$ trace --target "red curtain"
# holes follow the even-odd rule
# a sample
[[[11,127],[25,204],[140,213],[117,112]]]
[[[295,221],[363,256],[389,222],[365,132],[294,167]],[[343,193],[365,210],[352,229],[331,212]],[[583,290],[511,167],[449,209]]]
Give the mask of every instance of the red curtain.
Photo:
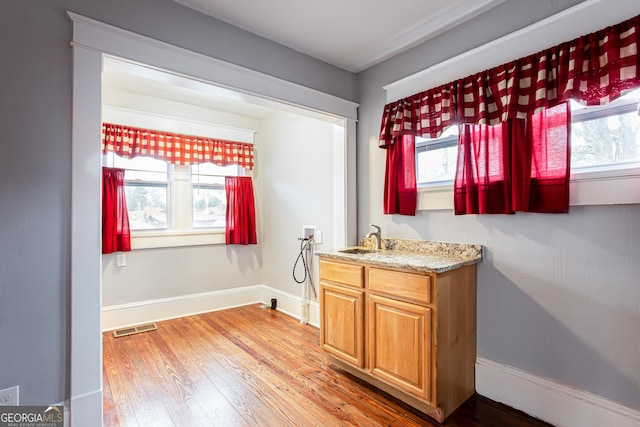
[[[567,213],[569,205],[569,146],[570,112],[568,104],[564,103],[536,114],[527,119],[510,119],[498,125],[460,125],[460,132],[457,169],[454,186],[454,209],[456,214],[509,214],[517,211],[555,213]]]
[[[102,153],[113,152],[119,156],[126,158],[132,158],[139,155],[147,156],[166,161],[173,164],[188,165],[209,162],[219,166],[224,166],[236,164],[247,169],[253,169],[254,163],[254,152],[253,145],[246,143],[178,134],[107,123],[102,124]]]
[[[102,253],[107,254],[119,251],[131,251],[129,222],[124,183],[124,169],[103,167],[102,172]]]
[[[399,141],[386,147],[387,149],[384,197],[384,214],[415,215],[417,200],[417,192],[415,162],[415,136],[408,134],[398,137]]]
[[[387,179],[392,185],[398,178],[388,173],[393,172],[390,147],[403,135],[438,137],[447,126],[455,123],[485,127],[463,127],[459,140],[460,154],[456,179],[456,213],[476,213],[527,211],[542,212],[568,212],[569,127],[560,113],[548,112],[572,99],[586,105],[605,104],[619,97],[623,91],[640,87],[640,58],[638,51],[640,32],[640,15],[619,24],[476,74],[411,96],[386,105],[383,112],[379,142],[379,147],[387,149]],[[385,213],[393,195],[385,185]]]
[[[393,142],[397,136],[408,133],[418,136],[438,137],[444,128],[453,123],[463,123],[495,125],[509,119],[524,119],[546,108],[550,108],[571,99],[586,105],[605,104],[619,97],[622,91],[640,87],[640,58],[638,51],[640,32],[640,15],[621,23],[502,65],[388,104],[384,108],[380,133],[379,146],[384,148]]]
[[[226,244],[240,244],[244,245],[253,244],[257,244],[255,217],[255,210],[253,186],[251,177],[245,176],[237,177],[226,177],[225,184],[227,200],[226,221]]]

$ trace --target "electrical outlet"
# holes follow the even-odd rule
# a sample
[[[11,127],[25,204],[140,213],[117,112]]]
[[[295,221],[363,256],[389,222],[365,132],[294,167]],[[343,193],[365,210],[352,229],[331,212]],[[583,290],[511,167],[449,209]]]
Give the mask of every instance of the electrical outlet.
[[[316,232],[316,226],[314,225],[303,225],[303,238],[309,238],[314,236]]]
[[[19,403],[19,386],[15,386],[0,391],[0,406],[17,406]]]

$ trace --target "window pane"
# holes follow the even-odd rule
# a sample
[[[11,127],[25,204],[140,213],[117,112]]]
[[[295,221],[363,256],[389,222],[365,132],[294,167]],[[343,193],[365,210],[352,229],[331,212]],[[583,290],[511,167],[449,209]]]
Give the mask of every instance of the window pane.
[[[130,227],[133,230],[160,229],[167,228],[167,185],[161,186],[130,185],[125,185]]]
[[[455,173],[457,158],[457,146],[452,146],[429,150],[430,149],[419,151],[417,154],[418,176],[418,182],[422,184],[443,181],[453,181],[455,177]]]
[[[240,167],[236,165],[222,166],[218,166],[211,163],[200,164],[191,166],[192,182],[194,185],[199,184],[220,184],[224,185],[224,176],[236,176],[240,174]]]
[[[105,160],[103,161],[103,165],[126,169],[125,176],[125,180],[130,181],[140,181],[163,182],[167,182],[167,169],[168,163],[162,160],[158,160],[150,157],[136,157],[132,159],[126,159],[113,154],[114,153],[108,153]]]
[[[640,117],[637,112],[633,111],[628,113],[593,119],[572,124],[571,145],[572,143],[571,164],[572,168],[600,166],[634,162],[640,162]]]
[[[226,194],[224,185],[213,187],[193,187],[193,228],[201,228],[224,227],[226,219]]]

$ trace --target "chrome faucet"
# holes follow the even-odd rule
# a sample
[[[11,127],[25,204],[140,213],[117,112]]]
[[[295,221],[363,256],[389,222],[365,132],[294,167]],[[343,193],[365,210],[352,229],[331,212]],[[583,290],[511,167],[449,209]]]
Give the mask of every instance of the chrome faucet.
[[[371,232],[366,235],[366,238],[376,237],[376,247],[377,251],[382,249],[381,240],[382,242],[381,233],[381,229],[378,225],[370,224],[370,226],[376,228],[376,232]]]

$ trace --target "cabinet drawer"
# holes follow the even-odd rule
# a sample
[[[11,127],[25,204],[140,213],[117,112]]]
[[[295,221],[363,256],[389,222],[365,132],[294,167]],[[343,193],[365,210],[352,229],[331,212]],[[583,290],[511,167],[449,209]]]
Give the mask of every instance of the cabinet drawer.
[[[373,291],[394,295],[398,297],[405,298],[422,303],[431,303],[432,283],[430,276],[403,272],[393,271],[375,268],[369,268],[369,289]]]
[[[359,288],[363,287],[364,266],[363,266],[320,260],[320,280],[347,285]]]

